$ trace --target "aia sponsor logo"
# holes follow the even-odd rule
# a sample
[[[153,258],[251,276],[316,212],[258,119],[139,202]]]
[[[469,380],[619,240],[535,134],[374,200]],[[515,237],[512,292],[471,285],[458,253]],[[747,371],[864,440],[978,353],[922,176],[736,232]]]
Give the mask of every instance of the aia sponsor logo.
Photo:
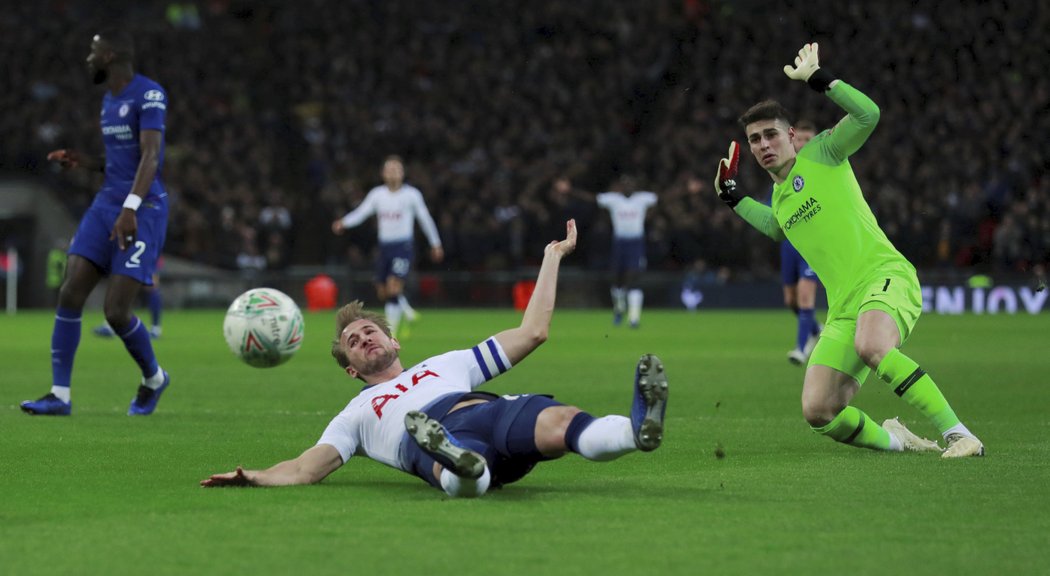
[[[402,394],[382,394],[371,399],[371,405],[378,418],[382,419],[384,406],[389,402],[400,397]],[[428,369],[414,373],[411,378],[411,387],[413,388],[421,381],[425,378],[432,377],[440,377],[438,374]],[[393,387],[401,393],[406,393],[411,389],[402,383],[397,383]]]

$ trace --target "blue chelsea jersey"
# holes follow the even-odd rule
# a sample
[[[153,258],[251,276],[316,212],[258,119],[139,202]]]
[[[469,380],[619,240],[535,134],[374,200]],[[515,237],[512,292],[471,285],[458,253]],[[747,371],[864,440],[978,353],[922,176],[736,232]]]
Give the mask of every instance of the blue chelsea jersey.
[[[105,172],[103,187],[95,200],[110,205],[120,206],[131,190],[141,157],[140,134],[141,130],[158,130],[162,132],[162,137],[157,170],[144,203],[160,209],[166,209],[166,192],[161,183],[161,178],[164,156],[164,141],[163,137],[168,101],[166,93],[159,83],[136,73],[127,86],[118,94],[114,95],[107,90],[103,99],[100,122],[105,152]]]

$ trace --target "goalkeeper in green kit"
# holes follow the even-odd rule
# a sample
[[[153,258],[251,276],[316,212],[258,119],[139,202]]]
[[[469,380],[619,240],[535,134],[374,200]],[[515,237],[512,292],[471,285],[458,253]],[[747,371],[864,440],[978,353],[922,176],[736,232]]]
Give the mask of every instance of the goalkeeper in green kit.
[[[804,81],[848,112],[835,127],[820,133],[796,153],[792,143],[795,134],[785,109],[770,99],[751,107],[741,118],[752,154],[775,181],[771,207],[737,194],[735,179],[740,151],[734,141],[727,158],[720,162],[715,184],[720,198],[751,225],[775,240],[789,239],[826,285],[829,303],[828,320],[810,359],[805,376],[802,395],[803,416],[816,432],[853,446],[890,451],[941,451],[939,444],[916,436],[896,419],[887,420],[880,426],[861,410],[848,404],[872,370],[894,393],[927,417],[943,436],[947,446],[942,455],[946,458],[984,455],[984,445],[963,425],[933,380],[916,362],[898,350],[912,331],[922,309],[920,286],[913,265],[888,241],[865,200],[847,158],[864,144],[879,120],[879,109],[868,97],[819,66],[817,43],[804,45],[793,65],[783,68],[790,79]]]

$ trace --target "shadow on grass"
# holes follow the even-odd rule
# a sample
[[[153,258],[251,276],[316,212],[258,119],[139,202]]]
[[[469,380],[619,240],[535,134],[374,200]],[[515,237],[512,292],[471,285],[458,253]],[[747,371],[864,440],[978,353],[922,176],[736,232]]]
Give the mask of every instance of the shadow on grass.
[[[692,499],[725,492],[718,486],[703,487],[678,485],[655,489],[651,483],[628,482],[624,481],[597,484],[539,485],[522,482],[492,489],[485,495],[485,499],[512,501],[547,500],[563,495],[574,499],[584,497],[604,499],[611,498],[620,500],[627,499],[680,501],[684,499]],[[379,493],[400,499],[420,499],[427,500],[446,497],[441,491],[431,487],[422,481],[413,481],[407,478],[403,481],[391,480],[345,480],[321,483],[317,488],[331,490],[347,490],[357,493]]]

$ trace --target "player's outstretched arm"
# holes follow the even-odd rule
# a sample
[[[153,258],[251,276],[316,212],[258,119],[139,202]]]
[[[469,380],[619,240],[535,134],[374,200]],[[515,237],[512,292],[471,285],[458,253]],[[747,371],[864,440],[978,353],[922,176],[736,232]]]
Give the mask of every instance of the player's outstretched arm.
[[[46,157],[48,161],[56,162],[64,169],[70,169],[83,168],[90,171],[96,171],[100,172],[104,170],[104,158],[90,156],[73,149],[58,149],[50,152]]]
[[[516,364],[539,346],[546,341],[554,308],[560,262],[562,258],[572,253],[576,245],[577,233],[575,220],[569,220],[566,224],[566,239],[559,241],[552,241],[546,246],[544,256],[533,293],[528,304],[519,327],[501,332],[495,336],[512,364]]]
[[[364,200],[359,206],[339,219],[335,220],[332,224],[332,232],[338,235],[341,234],[344,230],[358,226],[362,223],[376,211],[377,198],[374,190],[368,193]]]
[[[863,93],[838,79],[826,69],[820,67],[818,43],[803,45],[795,61],[795,66],[788,65],[784,67],[785,74],[791,79],[805,81],[812,89],[827,96],[848,113],[819,144],[820,149],[832,163],[841,163],[858,150],[863,145],[874,130],[880,118],[880,111],[877,105]]]
[[[421,192],[414,190],[412,195],[414,210],[420,225],[431,247],[431,259],[435,262],[442,262],[444,254],[440,237],[437,227],[427,207]]]
[[[307,450],[297,458],[279,463],[265,470],[246,470],[239,466],[232,472],[212,475],[199,483],[203,487],[279,486],[312,484],[320,481],[343,464],[340,454],[335,447],[325,444],[318,444]]]
[[[716,192],[721,200],[754,227],[767,236],[775,240],[783,240],[785,237],[770,208],[738,192],[735,179],[737,174],[739,162],[739,146],[735,141],[730,144],[727,158],[720,159],[719,165],[714,184]]]

